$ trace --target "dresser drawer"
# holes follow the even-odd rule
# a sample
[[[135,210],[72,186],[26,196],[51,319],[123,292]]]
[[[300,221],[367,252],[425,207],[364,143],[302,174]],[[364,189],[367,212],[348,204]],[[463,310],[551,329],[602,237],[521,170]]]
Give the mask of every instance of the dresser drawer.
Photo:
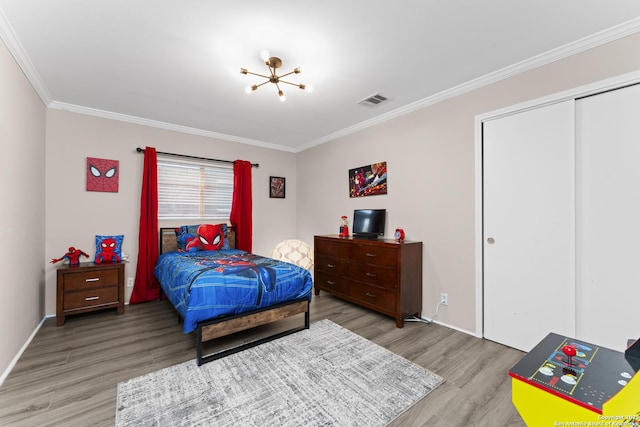
[[[317,239],[314,243],[315,256],[326,255],[332,256],[338,258],[349,258],[350,246],[347,242],[342,242],[339,240],[335,240],[329,241],[327,240]]]
[[[374,264],[379,266],[396,267],[397,265],[397,248],[393,247],[389,247],[372,245],[361,245],[352,247],[351,260],[356,262]]]
[[[340,276],[346,276],[348,273],[348,268],[349,264],[347,259],[342,259],[329,256],[322,254],[316,254],[314,262],[315,267],[316,271],[323,271],[332,274]]]
[[[66,273],[64,276],[64,291],[70,291],[81,290],[104,287],[105,286],[118,286],[119,272],[117,269],[108,269],[106,270],[80,271],[71,273]]]
[[[397,289],[397,270],[394,268],[384,267],[377,265],[352,262],[349,265],[349,278],[357,281],[380,286],[391,289]]]
[[[314,286],[319,289],[325,290],[329,292],[335,292],[347,295],[349,292],[349,280],[345,277],[333,274],[322,272],[320,271],[315,274]]]
[[[396,295],[395,291],[386,290],[351,281],[349,296],[356,300],[372,305],[388,311],[394,311],[396,308]]]
[[[71,310],[76,309],[116,303],[118,302],[118,286],[111,286],[97,289],[65,293],[63,310]]]

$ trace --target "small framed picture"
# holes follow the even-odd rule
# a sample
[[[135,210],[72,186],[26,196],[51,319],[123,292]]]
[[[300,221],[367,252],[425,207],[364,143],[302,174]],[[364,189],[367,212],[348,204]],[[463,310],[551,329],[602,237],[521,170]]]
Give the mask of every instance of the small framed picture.
[[[285,198],[285,177],[280,177],[270,176],[269,180],[270,186],[269,194],[270,198]]]

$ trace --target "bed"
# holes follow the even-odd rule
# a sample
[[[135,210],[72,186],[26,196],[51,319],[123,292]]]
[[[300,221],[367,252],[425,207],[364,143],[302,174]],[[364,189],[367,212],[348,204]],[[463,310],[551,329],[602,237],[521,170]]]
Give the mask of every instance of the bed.
[[[180,316],[185,334],[195,332],[196,340],[196,360],[199,365],[309,327],[309,308],[312,292],[312,278],[309,271],[293,264],[249,253],[234,248],[234,232],[225,225],[218,225],[217,233],[223,236],[224,246],[219,242],[215,250],[208,246],[197,247],[198,224],[174,228],[160,228],[160,255],[154,268],[154,274],[161,286],[163,296],[169,300]],[[203,343],[225,336],[304,312],[304,325],[225,350],[203,355]]]

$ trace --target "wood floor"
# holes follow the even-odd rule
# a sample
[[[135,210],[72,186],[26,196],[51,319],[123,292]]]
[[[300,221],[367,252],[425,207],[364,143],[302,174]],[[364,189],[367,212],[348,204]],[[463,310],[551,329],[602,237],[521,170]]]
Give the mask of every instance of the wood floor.
[[[112,426],[115,420],[116,386],[118,382],[195,358],[194,336],[183,334],[174,309],[165,300],[125,307],[125,315],[117,316],[114,310],[69,317],[64,327],[56,327],[54,318],[48,318],[0,389],[0,426]],[[395,426],[524,426],[511,402],[511,383],[507,372],[524,354],[519,351],[434,324],[408,323],[401,329],[396,328],[394,320],[335,298],[322,292],[311,304],[311,322],[326,318],[444,377],[447,381],[391,424]],[[245,334],[233,339],[246,341],[251,334]]]

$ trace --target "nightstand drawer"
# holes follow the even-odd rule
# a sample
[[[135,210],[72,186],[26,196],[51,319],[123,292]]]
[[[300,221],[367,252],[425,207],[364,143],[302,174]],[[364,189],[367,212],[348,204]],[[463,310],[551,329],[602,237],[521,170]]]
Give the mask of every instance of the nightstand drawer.
[[[68,291],[83,290],[91,288],[96,288],[108,286],[118,286],[119,272],[117,269],[110,269],[108,270],[104,270],[82,271],[70,273],[66,273],[64,276],[64,288],[65,292]]]
[[[118,302],[118,286],[108,287],[90,290],[66,293],[64,299],[64,310],[70,310],[116,303]]]
[[[69,315],[116,308],[118,315],[124,314],[124,263],[117,263],[97,265],[92,262],[88,262],[73,266],[60,266],[57,271],[56,314],[56,322],[58,327],[64,325],[66,317]]]

